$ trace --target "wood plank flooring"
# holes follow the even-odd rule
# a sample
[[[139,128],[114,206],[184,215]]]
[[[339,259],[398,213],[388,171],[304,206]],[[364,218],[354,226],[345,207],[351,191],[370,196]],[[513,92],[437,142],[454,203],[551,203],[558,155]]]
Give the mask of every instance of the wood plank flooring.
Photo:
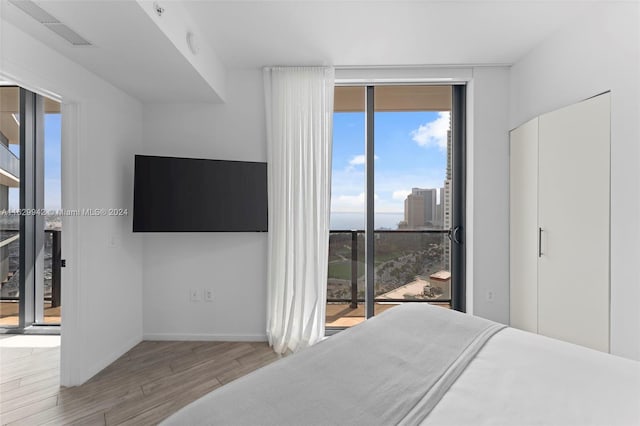
[[[0,341],[0,424],[5,425],[75,424],[88,425],[149,425],[157,423],[182,407],[214,389],[278,359],[265,342],[168,342],[146,341],[139,344],[82,386],[62,389],[59,385],[59,336],[1,336]],[[57,344],[51,345],[52,339],[57,339]]]
[[[60,336],[0,335],[0,425],[76,424],[81,425],[149,425],[156,424],[182,407],[214,389],[278,359],[265,342],[191,342],[147,341],[140,343],[82,386],[70,388],[59,387]],[[364,320],[363,305],[354,310],[345,305],[328,304],[327,309],[328,325],[352,326]],[[396,305],[376,305],[378,312]]]

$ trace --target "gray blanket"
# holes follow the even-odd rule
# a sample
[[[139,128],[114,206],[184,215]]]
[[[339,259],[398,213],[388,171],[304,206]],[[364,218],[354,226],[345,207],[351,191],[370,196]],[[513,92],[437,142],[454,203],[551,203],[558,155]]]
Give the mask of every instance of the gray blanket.
[[[339,333],[313,346],[256,371],[212,392],[177,412],[162,424],[168,425],[373,425],[418,424],[423,420],[490,337],[504,327],[497,323],[426,304],[415,303],[398,306],[357,326]]]

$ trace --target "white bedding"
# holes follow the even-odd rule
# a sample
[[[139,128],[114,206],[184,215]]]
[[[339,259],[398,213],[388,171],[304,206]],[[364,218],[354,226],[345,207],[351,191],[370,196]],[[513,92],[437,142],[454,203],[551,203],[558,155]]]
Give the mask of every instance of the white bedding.
[[[443,391],[429,401],[424,401],[435,388],[428,374],[441,375],[446,352],[459,352],[466,344],[451,339],[451,334],[461,334],[454,323],[474,321],[465,333],[472,336],[488,322],[443,309],[412,305],[392,309],[373,320],[332,337],[321,343],[255,372],[217,390],[184,408],[165,421],[164,425],[272,425],[347,425],[360,424],[369,426],[395,424],[452,425],[640,425],[640,363],[536,335],[508,328],[495,333],[474,356],[450,387],[446,382]]]
[[[164,425],[278,425],[332,425],[351,424],[371,426],[396,424],[415,425],[424,419],[491,336],[503,328],[500,324],[451,311],[422,304],[406,304],[389,310],[365,323],[336,335],[300,352],[254,372],[214,391],[189,405],[165,420]]]
[[[507,328],[494,335],[431,412],[422,425],[640,425],[640,363],[515,329]]]

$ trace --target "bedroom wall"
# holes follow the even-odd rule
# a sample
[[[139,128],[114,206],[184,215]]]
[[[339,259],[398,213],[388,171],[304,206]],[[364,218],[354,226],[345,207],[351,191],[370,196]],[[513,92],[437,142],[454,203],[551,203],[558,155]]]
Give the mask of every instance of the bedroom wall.
[[[62,98],[63,109],[62,162],[62,205],[64,209],[90,208],[132,208],[133,152],[138,151],[141,143],[142,106],[139,102],[5,21],[1,21],[0,74],[32,90],[56,94]],[[67,217],[63,219],[62,250],[68,266],[62,270],[61,384],[68,386],[82,383],[112,362],[142,339],[142,262],[141,241],[131,233],[131,216],[115,217]]]
[[[636,3],[615,4],[607,3],[596,17],[584,19],[547,40],[514,65],[511,72],[509,126],[513,128],[535,116],[607,91],[611,91],[611,330],[611,352],[624,357],[640,360],[640,271],[637,266],[640,255],[640,147],[640,121],[640,86],[638,79],[640,72],[640,6]]]
[[[267,252],[267,233],[158,233],[144,235],[144,278],[143,289],[144,339],[244,340],[265,340]],[[260,70],[232,70],[227,75],[226,104],[149,104],[144,106],[143,121],[143,154],[250,161],[266,161],[266,144],[262,74]],[[206,288],[212,288],[214,297],[213,301],[190,302],[190,289],[201,291]]]
[[[472,308],[467,310],[475,315],[505,324],[509,322],[509,156],[508,131],[509,67],[475,67],[470,85],[468,141],[468,150],[467,191],[468,203],[467,220],[472,220],[471,233],[467,233],[467,265],[472,275],[467,280],[468,304]]]
[[[144,234],[144,283],[143,287],[144,339],[183,339],[256,340],[265,339],[267,251],[267,235],[250,233],[161,234]],[[459,77],[470,79],[474,95],[469,107],[476,115],[474,128],[470,128],[469,143],[477,147],[468,154],[473,167],[469,170],[474,182],[469,199],[475,206],[474,220],[468,243],[476,251],[475,259],[469,258],[469,273],[475,284],[474,313],[502,322],[508,321],[508,185],[508,143],[507,139],[508,67],[481,67],[476,69],[452,70]],[[261,70],[228,70],[227,102],[220,105],[198,104],[148,104],[143,107],[143,154],[259,161],[266,161],[263,82]],[[190,289],[212,288],[214,295],[213,302],[189,302]],[[487,300],[487,292],[492,293],[492,300]],[[357,78],[350,69],[348,77]]]

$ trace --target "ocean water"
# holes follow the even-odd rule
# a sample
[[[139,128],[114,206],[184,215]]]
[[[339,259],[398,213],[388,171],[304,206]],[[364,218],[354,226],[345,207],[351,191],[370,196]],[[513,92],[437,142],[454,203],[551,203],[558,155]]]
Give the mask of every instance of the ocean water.
[[[330,229],[335,230],[365,230],[365,217],[364,213],[340,213],[332,212],[330,216]],[[398,229],[398,223],[404,220],[404,213],[377,213],[375,216],[375,229]]]

